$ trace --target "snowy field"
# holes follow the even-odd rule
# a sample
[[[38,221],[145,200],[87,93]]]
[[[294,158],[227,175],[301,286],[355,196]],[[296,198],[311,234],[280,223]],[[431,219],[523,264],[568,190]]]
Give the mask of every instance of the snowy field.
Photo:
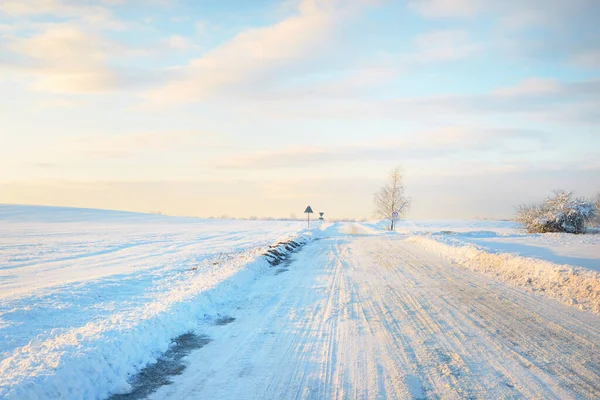
[[[455,397],[598,398],[599,394],[600,351],[594,343],[600,342],[600,235],[526,235],[511,221],[401,221],[396,233],[384,232],[381,223],[327,223],[308,232],[303,222],[275,222],[207,220],[95,210],[0,205],[0,399],[105,399],[112,395],[112,400],[207,398],[424,398]],[[304,241],[317,238],[281,265],[271,265],[265,254],[274,244],[293,239]]]
[[[196,326],[196,320],[217,318],[218,302],[233,298],[238,287],[255,278],[269,265],[259,257],[271,243],[297,236],[304,227],[303,222],[274,222],[206,220],[106,211],[42,207],[0,206],[0,397],[20,399],[35,398],[101,398],[110,392],[128,390],[125,378],[153,359],[153,355],[166,350],[172,338]]]
[[[578,235],[562,233],[530,234],[523,231],[516,223],[507,221],[489,221],[485,220],[465,221],[400,221],[398,228],[399,233],[429,235],[433,239],[449,244],[462,245],[470,244],[475,245],[490,252],[515,254],[524,257],[536,258],[558,264],[566,264],[579,267],[583,267],[600,271],[600,234],[592,234]]]

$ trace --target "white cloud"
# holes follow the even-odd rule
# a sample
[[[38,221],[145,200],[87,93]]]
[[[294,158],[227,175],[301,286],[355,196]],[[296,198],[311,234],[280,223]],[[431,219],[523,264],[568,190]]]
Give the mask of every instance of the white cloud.
[[[315,165],[348,163],[353,164],[359,159],[361,163],[376,161],[412,160],[427,161],[455,156],[461,154],[471,154],[472,158],[482,157],[486,154],[502,150],[511,142],[517,140],[523,149],[539,149],[539,144],[544,141],[543,132],[524,130],[480,128],[474,127],[456,127],[450,126],[432,130],[412,132],[376,140],[325,147],[314,146],[306,147],[295,147],[237,155],[217,162],[219,168],[245,169],[250,168],[264,169],[283,168],[314,167]]]
[[[170,150],[179,151],[188,147],[206,147],[215,150],[225,147],[223,143],[213,135],[200,131],[151,131],[120,134],[99,134],[83,136],[69,137],[64,139],[61,147],[69,154],[79,154],[85,157],[92,157],[102,159],[113,159],[126,158],[135,154],[150,151],[159,151],[165,153]]]
[[[411,57],[414,63],[428,63],[453,60],[464,58],[480,50],[482,46],[471,41],[467,32],[463,30],[434,30],[415,37],[415,43],[420,52]]]
[[[438,18],[443,17],[470,17],[475,15],[481,8],[485,2],[485,0],[411,0],[409,6],[425,16]]]
[[[3,0],[0,4],[0,14],[4,14],[10,17],[14,18],[45,15],[49,15],[76,20],[88,27],[92,26],[103,29],[124,29],[124,24],[113,16],[112,12],[103,4],[95,4],[85,1],[47,0]]]
[[[107,62],[111,56],[120,51],[119,46],[104,39],[100,36],[89,33],[75,26],[66,24],[51,25],[43,32],[28,38],[15,39],[9,46],[12,51],[27,58],[26,67],[19,70],[29,79],[34,76],[34,88],[45,91],[61,93],[78,92],[94,92],[103,91],[116,86],[117,82],[116,74],[107,66]]]
[[[273,78],[273,74],[282,69],[291,66],[310,55],[324,51],[329,45],[331,31],[335,24],[356,6],[366,2],[362,0],[354,0],[350,3],[343,4],[337,1],[315,0],[302,0],[298,5],[297,14],[273,25],[251,29],[241,32],[228,42],[218,47],[199,58],[193,60],[184,66],[170,69],[179,77],[170,81],[162,87],[150,93],[149,98],[153,103],[200,101],[210,96],[234,90],[238,91],[249,85],[259,87]]]
[[[551,79],[529,78],[513,86],[505,87],[494,90],[490,93],[494,96],[505,97],[510,98],[528,96],[550,95],[559,93],[561,86],[559,82]]]
[[[172,35],[162,41],[170,48],[177,51],[188,51],[194,47],[192,43],[186,38],[180,35]]]
[[[8,15],[15,16],[37,14],[46,14],[69,13],[73,8],[65,4],[59,0],[31,0],[27,1],[17,0],[4,0],[0,5],[0,12]]]
[[[196,34],[200,35],[204,35],[206,33],[207,27],[207,23],[204,21],[197,21],[194,26]]]
[[[583,51],[573,56],[573,61],[576,65],[584,67],[593,69],[600,70],[600,49],[596,48],[591,48]]]
[[[556,64],[557,60],[566,62],[566,64],[595,69],[599,65],[597,52],[600,35],[600,25],[597,20],[600,13],[600,2],[596,0],[531,0],[525,1],[509,0],[505,1],[493,0],[414,0],[409,3],[411,8],[423,16],[429,18],[453,18],[474,20],[484,18],[491,21],[496,38],[491,44],[495,52],[508,51],[519,58],[536,61],[545,61]],[[537,34],[527,35],[527,31],[537,30]],[[543,35],[538,34],[541,29]],[[503,44],[498,49],[498,44]]]

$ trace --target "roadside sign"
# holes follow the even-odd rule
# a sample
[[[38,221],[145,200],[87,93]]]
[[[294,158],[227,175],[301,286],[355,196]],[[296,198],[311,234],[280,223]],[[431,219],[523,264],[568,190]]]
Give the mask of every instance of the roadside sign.
[[[323,220],[323,218],[324,212],[319,212],[320,218],[319,216],[319,220]]]
[[[392,216],[393,219],[398,219],[399,214],[398,213],[397,211],[393,211]]]
[[[307,215],[307,225],[309,229],[310,227],[310,214],[314,212],[313,211],[310,205],[308,205],[304,213],[308,214]]]

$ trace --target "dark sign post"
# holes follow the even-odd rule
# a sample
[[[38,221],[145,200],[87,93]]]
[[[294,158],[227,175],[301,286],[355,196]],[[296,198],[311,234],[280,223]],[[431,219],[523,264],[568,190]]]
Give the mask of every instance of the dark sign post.
[[[323,219],[324,212],[319,212],[320,218],[319,216],[319,220],[323,220],[324,218]]]
[[[306,209],[304,213],[308,214],[307,215],[307,225],[309,229],[310,227],[310,214],[314,212],[313,211],[309,204]]]

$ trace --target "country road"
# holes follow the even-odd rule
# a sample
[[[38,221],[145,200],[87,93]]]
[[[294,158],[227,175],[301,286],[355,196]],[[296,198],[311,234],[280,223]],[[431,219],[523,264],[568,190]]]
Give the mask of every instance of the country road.
[[[290,264],[274,270],[273,275],[256,281],[239,305],[231,323],[214,325],[206,333],[211,342],[186,357],[187,369],[148,398],[154,399],[330,399],[520,398],[543,399],[600,398],[600,317],[521,290],[490,278],[455,266],[405,241],[401,236],[372,236],[361,234],[361,229],[349,229],[348,234],[315,241],[296,254]]]

